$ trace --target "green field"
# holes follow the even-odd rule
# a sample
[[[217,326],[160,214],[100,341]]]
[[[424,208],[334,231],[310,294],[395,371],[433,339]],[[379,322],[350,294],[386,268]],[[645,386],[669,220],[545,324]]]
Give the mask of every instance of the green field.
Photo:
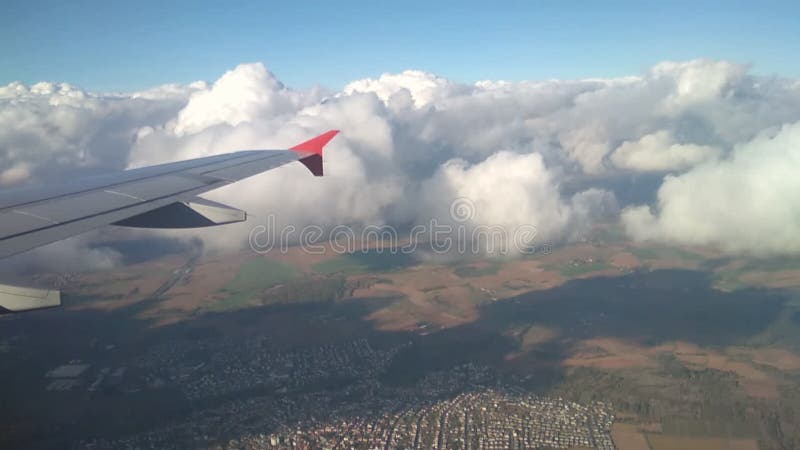
[[[222,292],[228,294],[225,299],[214,304],[211,309],[215,311],[223,311],[239,309],[247,305],[250,300],[266,289],[271,287],[297,278],[298,274],[295,268],[282,263],[264,258],[255,258],[244,263],[240,267],[236,277],[223,288]]]
[[[474,265],[464,265],[456,267],[454,271],[456,275],[463,278],[466,277],[476,277],[496,274],[502,265],[498,262],[492,261],[487,263],[482,267]]]
[[[412,256],[404,253],[394,252],[384,249],[373,249],[366,251],[361,251],[347,254],[343,254],[314,265],[313,268],[314,272],[321,274],[337,274],[350,275],[374,272],[383,272],[410,266],[415,262]]]
[[[577,276],[596,271],[604,270],[612,267],[603,261],[596,261],[589,263],[583,263],[576,265],[568,264],[548,265],[544,267],[548,270],[558,271],[563,276],[568,278]]]
[[[627,242],[628,238],[624,228],[619,225],[612,225],[594,230],[593,237],[605,243],[614,243]]]
[[[644,260],[665,259],[677,259],[687,261],[699,261],[705,259],[701,255],[677,248],[657,247],[635,247],[630,249],[630,252],[639,258]]]
[[[750,270],[754,270],[770,272],[789,270],[800,270],[800,258],[784,257],[779,257],[752,262],[745,267]]]
[[[715,273],[716,286],[723,290],[731,291],[747,287],[747,285],[738,278],[745,273],[745,269],[736,269],[734,270],[729,270],[719,271]]]

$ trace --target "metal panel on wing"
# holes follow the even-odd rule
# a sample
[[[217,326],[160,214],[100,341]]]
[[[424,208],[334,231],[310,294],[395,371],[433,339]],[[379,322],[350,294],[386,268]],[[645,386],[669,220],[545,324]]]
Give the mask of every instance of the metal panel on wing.
[[[67,222],[84,217],[95,215],[104,212],[122,208],[143,202],[142,200],[132,196],[101,190],[72,195],[63,198],[56,202],[44,202],[27,205],[18,210],[59,223]]]

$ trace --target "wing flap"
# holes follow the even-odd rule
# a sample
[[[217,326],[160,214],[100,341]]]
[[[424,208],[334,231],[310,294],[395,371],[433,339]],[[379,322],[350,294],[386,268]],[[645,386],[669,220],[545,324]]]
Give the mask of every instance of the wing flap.
[[[214,226],[245,221],[248,215],[244,211],[197,197],[189,201],[175,202],[154,210],[149,211],[114,223],[113,225],[141,228],[194,228]]]
[[[0,284],[0,313],[19,312],[36,309],[40,309],[56,307],[61,305],[61,296],[58,290],[31,288],[6,285]]]

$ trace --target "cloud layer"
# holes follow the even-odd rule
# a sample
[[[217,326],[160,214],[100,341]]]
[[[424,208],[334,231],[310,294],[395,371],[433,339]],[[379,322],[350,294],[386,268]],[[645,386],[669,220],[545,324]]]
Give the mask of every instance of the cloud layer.
[[[664,178],[646,205],[623,205],[622,221],[633,238],[692,244],[716,245],[730,251],[765,255],[800,252],[800,188],[797,184],[800,138],[800,81],[750,75],[746,66],[720,61],[661,62],[640,75],[614,79],[554,80],[535,82],[483,81],[466,85],[415,70],[354,81],[337,93],[320,88],[294,91],[259,63],[238,65],[214,82],[163,86],[131,94],[90,93],[67,84],[41,83],[30,86],[14,83],[0,88],[0,187],[46,182],[72,176],[254,148],[283,148],[333,127],[344,131],[326,150],[326,177],[312,180],[301,165],[291,165],[214,192],[208,196],[245,209],[258,217],[274,213],[280,224],[334,226],[384,224],[409,227],[436,217],[446,220],[452,199],[467,196],[477,207],[471,225],[537,226],[541,242],[560,242],[576,238],[595,221],[617,211],[616,198],[628,198],[613,181],[646,173]],[[219,233],[204,231],[186,233],[201,236],[210,247],[241,247],[252,223]]]
[[[800,130],[799,122],[776,129],[765,130],[750,141],[736,146],[726,159],[698,165],[685,173],[666,177],[658,192],[658,199],[655,207],[639,206],[627,208],[621,218],[634,238],[700,245],[713,245],[733,253],[748,253],[762,256],[773,255],[790,255],[800,253]]]

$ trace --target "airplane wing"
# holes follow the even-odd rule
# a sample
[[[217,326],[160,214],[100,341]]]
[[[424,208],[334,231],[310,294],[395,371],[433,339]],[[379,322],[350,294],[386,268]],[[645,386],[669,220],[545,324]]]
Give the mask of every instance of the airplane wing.
[[[316,177],[323,174],[322,149],[339,131],[332,130],[286,150],[249,150],[135,169],[76,180],[34,189],[27,188],[10,190],[0,193],[0,259],[106,225],[114,225],[149,228],[189,228],[219,225],[246,220],[246,212],[197,197],[200,194],[294,161],[301,161]],[[60,295],[53,295],[53,291],[0,285],[0,307],[12,312],[60,305]]]

